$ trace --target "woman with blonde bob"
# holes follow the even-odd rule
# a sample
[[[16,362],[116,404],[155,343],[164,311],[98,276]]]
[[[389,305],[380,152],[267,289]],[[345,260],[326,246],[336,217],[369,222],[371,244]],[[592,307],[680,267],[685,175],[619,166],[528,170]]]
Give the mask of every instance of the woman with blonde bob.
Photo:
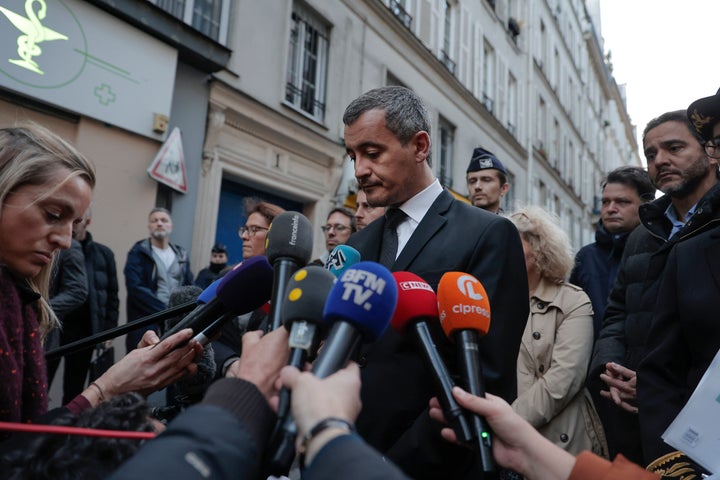
[[[70,247],[73,224],[81,220],[90,203],[96,180],[94,166],[71,145],[41,126],[30,123],[19,127],[0,129],[0,421],[21,422],[38,422],[48,409],[48,383],[42,340],[51,329],[58,327],[56,318],[48,303],[50,275],[57,252]],[[133,391],[146,394],[161,388],[196,370],[201,348],[195,341],[175,349],[189,341],[193,331],[185,330],[152,348],[160,340],[150,335],[142,339],[145,347],[132,352],[118,362],[66,406],[74,414],[122,393]],[[0,439],[6,436],[0,431]]]
[[[607,449],[604,432],[588,391],[584,386],[593,344],[593,312],[589,298],[580,288],[564,281],[573,266],[573,256],[569,238],[560,228],[556,217],[538,206],[528,206],[513,213],[510,218],[520,233],[525,256],[530,297],[530,313],[522,339],[517,365],[518,398],[513,402],[512,408],[552,442],[575,455],[586,449],[607,458]]]

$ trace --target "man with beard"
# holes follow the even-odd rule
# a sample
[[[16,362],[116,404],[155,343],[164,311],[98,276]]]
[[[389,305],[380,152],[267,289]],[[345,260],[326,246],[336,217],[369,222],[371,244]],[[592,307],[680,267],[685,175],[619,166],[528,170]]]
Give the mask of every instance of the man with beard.
[[[716,213],[719,194],[717,160],[707,156],[702,145],[703,141],[687,118],[685,110],[666,113],[648,123],[643,134],[643,147],[651,180],[665,196],[639,207],[640,225],[632,233],[628,239],[615,282],[608,301],[602,328],[596,343],[587,382],[605,397],[611,399],[615,406],[610,419],[617,438],[622,441],[616,445],[618,452],[637,463],[643,463],[645,445],[641,444],[639,427],[636,388],[638,364],[647,354],[647,338],[653,319],[653,308],[664,299],[658,296],[659,283],[671,248],[707,229]]]
[[[504,166],[493,153],[481,147],[477,147],[473,151],[470,163],[466,172],[466,180],[468,191],[468,197],[473,206],[481,208],[496,214],[503,213],[500,204],[502,199],[507,193],[510,187],[507,178],[507,172]]]
[[[647,340],[647,355],[640,364],[638,374],[638,403],[644,453],[647,463],[656,459],[655,463],[667,468],[669,463],[677,464],[677,452],[661,457],[674,449],[664,443],[661,436],[689,399],[720,347],[720,330],[715,313],[720,295],[720,257],[717,252],[720,244],[720,194],[706,195],[696,208],[713,213],[703,224],[707,224],[702,233],[678,244],[669,255],[658,294],[658,302],[654,310],[653,321]],[[704,148],[711,164],[716,165],[720,156],[720,90],[716,95],[696,100],[688,109],[687,114],[704,140]]]
[[[170,242],[169,238],[173,226],[170,213],[166,208],[156,207],[151,210],[148,219],[148,229],[151,237],[137,241],[129,252],[124,269],[127,293],[127,318],[129,322],[165,309],[171,292],[175,287],[193,284],[193,276],[190,268],[188,255],[184,248]],[[128,351],[135,349],[145,331],[152,329],[158,332],[160,328],[156,325],[150,325],[127,333],[126,346]]]

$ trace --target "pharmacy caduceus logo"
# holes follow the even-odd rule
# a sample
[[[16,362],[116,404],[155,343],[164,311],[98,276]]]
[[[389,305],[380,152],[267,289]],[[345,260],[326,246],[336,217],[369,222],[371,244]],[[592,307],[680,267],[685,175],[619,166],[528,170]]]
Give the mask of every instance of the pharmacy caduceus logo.
[[[45,0],[26,0],[25,5],[25,12],[27,16],[25,17],[0,6],[0,10],[16,28],[23,33],[17,39],[17,53],[20,59],[8,59],[9,62],[39,74],[43,76],[44,72],[40,69],[38,63],[32,58],[42,55],[42,50],[39,44],[49,41],[58,40],[68,40],[68,37],[41,24],[47,14],[47,6]]]

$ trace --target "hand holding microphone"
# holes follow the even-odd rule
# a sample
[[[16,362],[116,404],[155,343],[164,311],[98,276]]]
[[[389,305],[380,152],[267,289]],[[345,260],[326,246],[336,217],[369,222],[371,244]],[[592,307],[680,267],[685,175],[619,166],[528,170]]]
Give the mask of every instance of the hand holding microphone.
[[[297,271],[288,282],[286,295],[283,300],[282,315],[283,324],[290,333],[289,339],[290,355],[288,364],[302,370],[307,359],[313,356],[321,336],[326,328],[322,314],[328,294],[336,280],[335,276],[328,271],[318,266],[308,266]],[[277,412],[278,420],[278,427],[286,420],[290,407],[290,391],[284,387],[280,392]]]
[[[231,312],[235,315],[249,312],[258,308],[266,302],[269,297],[269,289],[272,279],[272,268],[265,257],[257,256],[248,259],[240,263],[223,277],[217,280],[204,290],[198,299],[201,304],[162,336],[161,341],[186,328],[191,328],[195,334],[201,332],[222,315]]]
[[[464,413],[452,394],[454,383],[446,366],[433,340],[430,330],[429,325],[438,322],[438,304],[437,297],[431,286],[420,277],[410,272],[393,272],[398,289],[398,300],[396,309],[391,322],[392,327],[400,333],[408,333],[414,336],[417,341],[418,348],[435,383],[437,397],[442,407],[445,418],[454,431],[459,441],[468,443],[472,441],[475,435]]]
[[[472,394],[481,397],[485,397],[485,391],[480,354],[479,338],[488,332],[490,324],[490,307],[486,292],[480,281],[471,275],[460,272],[447,272],[442,276],[438,286],[438,307],[441,325],[445,333],[456,345],[463,384],[463,388]],[[476,413],[472,418],[482,469],[487,474],[495,472],[496,468],[492,453],[492,442],[491,433],[484,418]]]
[[[357,352],[363,341],[370,342],[380,337],[389,323],[397,303],[397,287],[389,270],[376,262],[360,262],[345,271],[331,289],[324,308],[323,317],[324,321],[332,324],[331,330],[312,367],[313,374],[318,378],[325,378],[344,366]],[[292,416],[288,416],[281,429],[281,443],[274,451],[269,462],[270,473],[275,475],[286,474],[295,455],[295,442],[297,427]]]

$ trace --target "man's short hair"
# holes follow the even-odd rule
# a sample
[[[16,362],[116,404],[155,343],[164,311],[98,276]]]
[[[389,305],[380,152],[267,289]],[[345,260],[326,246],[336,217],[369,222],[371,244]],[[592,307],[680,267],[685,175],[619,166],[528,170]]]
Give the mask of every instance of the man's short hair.
[[[643,203],[654,200],[656,190],[647,171],[639,167],[628,166],[624,166],[615,169],[608,173],[602,184],[603,192],[607,184],[620,184],[628,186],[636,190],[639,197]]]
[[[649,121],[644,130],[642,136],[642,141],[644,145],[647,133],[651,130],[665,123],[673,121],[681,123],[685,125],[693,136],[701,145],[705,143],[702,137],[695,128],[688,118],[686,110],[677,110],[675,111],[667,112]]]
[[[157,212],[161,212],[166,214],[169,216],[171,216],[171,212],[167,209],[163,207],[154,207],[150,212],[148,215],[148,219],[153,214]]]
[[[345,216],[347,216],[350,220],[350,225],[352,234],[357,231],[357,226],[354,212],[347,208],[343,207],[336,207],[331,210],[326,217],[326,221],[335,213],[340,213]]]
[[[222,253],[227,254],[227,248],[224,244],[220,243],[216,243],[211,249],[211,253]]]
[[[385,111],[386,127],[403,145],[407,145],[414,135],[420,131],[424,131],[431,136],[431,121],[426,107],[422,99],[410,89],[400,86],[385,86],[368,91],[351,102],[346,109],[343,116],[343,123],[348,126],[352,124],[365,112],[376,109]],[[431,158],[431,150],[429,150],[426,158],[428,165],[432,167]]]

